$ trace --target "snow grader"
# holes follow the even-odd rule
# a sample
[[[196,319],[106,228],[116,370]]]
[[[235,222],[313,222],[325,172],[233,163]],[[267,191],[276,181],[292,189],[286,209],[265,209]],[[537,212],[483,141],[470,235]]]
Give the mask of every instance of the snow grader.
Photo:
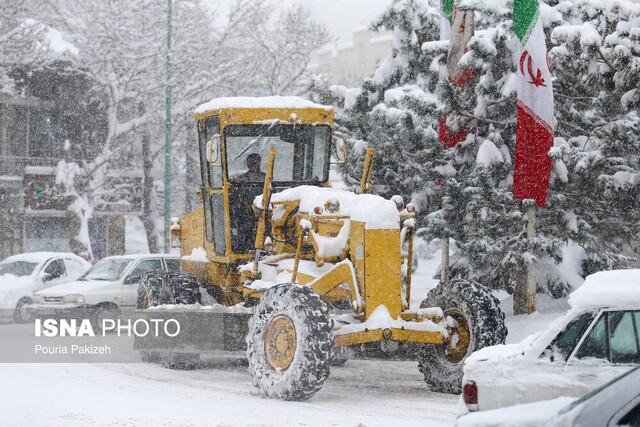
[[[265,397],[305,401],[320,390],[333,364],[344,362],[344,348],[379,342],[415,343],[419,369],[432,390],[459,393],[464,359],[476,349],[503,342],[507,332],[497,300],[480,284],[460,279],[441,284],[430,291],[419,307],[411,307],[411,267],[413,241],[416,227],[415,208],[394,196],[391,201],[371,193],[372,149],[367,151],[359,192],[340,190],[330,187],[330,164],[346,161],[346,138],[334,130],[334,109],[295,97],[268,97],[264,98],[218,98],[196,109],[201,182],[199,192],[203,205],[172,224],[172,240],[180,245],[182,274],[150,272],[141,279],[138,316],[152,318],[174,318],[182,324],[178,336],[136,337],[135,346],[146,360],[157,360],[169,365],[184,366],[194,362],[203,353],[244,349],[254,384]],[[200,305],[200,288],[216,301],[211,305]]]

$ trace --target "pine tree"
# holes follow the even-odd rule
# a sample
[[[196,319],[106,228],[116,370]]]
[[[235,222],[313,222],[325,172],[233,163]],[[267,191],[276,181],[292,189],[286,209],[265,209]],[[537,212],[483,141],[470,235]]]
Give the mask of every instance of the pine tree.
[[[379,64],[372,77],[355,89],[316,83],[313,90],[319,100],[331,100],[344,110],[340,124],[352,135],[352,155],[358,160],[344,171],[353,184],[358,180],[364,144],[375,147],[378,153],[374,166],[374,181],[389,185],[380,192],[385,195],[396,193],[412,197],[423,208],[422,233],[428,237],[452,237],[458,245],[457,256],[452,260],[451,275],[475,279],[494,288],[502,288],[511,292],[524,265],[534,260],[538,265],[538,288],[559,297],[580,283],[579,277],[602,267],[624,266],[627,259],[620,255],[625,245],[638,247],[638,182],[640,178],[637,136],[638,116],[638,23],[640,13],[638,5],[624,1],[606,5],[589,0],[559,3],[553,6],[541,4],[541,15],[547,37],[556,96],[556,133],[550,191],[545,208],[538,210],[537,235],[532,245],[526,241],[526,212],[529,202],[515,201],[511,194],[515,140],[516,43],[510,7],[496,3],[465,1],[458,6],[475,9],[476,32],[459,64],[475,73],[473,82],[461,90],[440,77],[439,69],[446,55],[447,43],[437,41],[438,12],[424,1],[397,0],[371,27],[394,30],[395,39],[393,53]],[[444,115],[453,130],[466,125],[470,135],[452,150],[444,150],[437,140],[436,123]],[[582,258],[584,265],[567,275],[558,265],[565,255]],[[442,196],[442,203],[425,204],[426,196],[435,194]],[[581,251],[569,250],[574,242],[580,245]]]

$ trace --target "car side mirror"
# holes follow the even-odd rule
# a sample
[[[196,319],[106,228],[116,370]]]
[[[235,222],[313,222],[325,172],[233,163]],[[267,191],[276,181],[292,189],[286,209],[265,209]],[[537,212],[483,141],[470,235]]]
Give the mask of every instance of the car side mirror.
[[[130,275],[124,280],[123,284],[128,285],[133,284],[137,284],[140,282],[141,276],[142,275]]]
[[[332,141],[335,149],[335,160],[330,163],[337,164],[341,164],[345,163],[347,155],[346,140],[345,135],[339,132],[334,132],[332,137]]]
[[[53,280],[54,278],[50,273],[46,273],[46,272],[42,274],[41,278],[43,283],[46,282]]]

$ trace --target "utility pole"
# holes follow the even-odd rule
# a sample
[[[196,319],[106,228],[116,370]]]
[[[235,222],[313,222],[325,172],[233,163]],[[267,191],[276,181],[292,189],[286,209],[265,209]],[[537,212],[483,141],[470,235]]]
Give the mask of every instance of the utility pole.
[[[165,75],[165,155],[164,198],[164,253],[169,253],[170,247],[170,196],[171,174],[171,69],[170,65],[171,59],[172,33],[172,0],[167,0],[167,41],[166,52]]]

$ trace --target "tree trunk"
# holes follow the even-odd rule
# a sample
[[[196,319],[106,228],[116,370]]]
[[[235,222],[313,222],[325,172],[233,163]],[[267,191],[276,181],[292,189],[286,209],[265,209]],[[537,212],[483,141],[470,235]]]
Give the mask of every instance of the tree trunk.
[[[155,224],[153,219],[152,202],[153,191],[154,187],[152,173],[151,175],[152,163],[150,145],[150,139],[148,131],[145,125],[142,135],[143,178],[143,209],[142,220],[146,234],[150,253],[159,253],[158,241]]]

